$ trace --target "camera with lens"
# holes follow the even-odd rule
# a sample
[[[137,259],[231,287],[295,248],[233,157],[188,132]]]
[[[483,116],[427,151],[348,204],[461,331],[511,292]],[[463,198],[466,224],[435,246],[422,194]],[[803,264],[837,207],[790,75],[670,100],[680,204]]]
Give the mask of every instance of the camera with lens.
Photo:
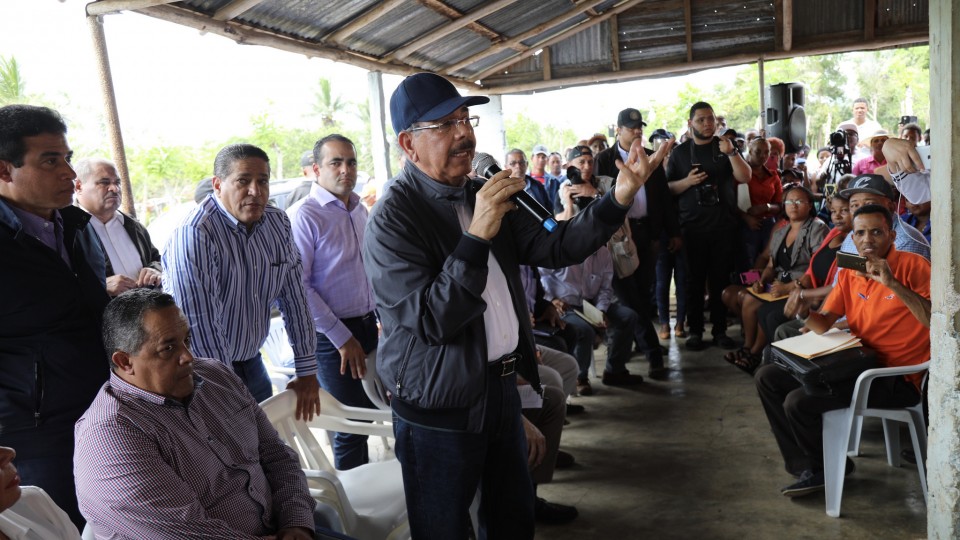
[[[846,147],[847,143],[847,139],[846,134],[843,130],[839,130],[830,134],[829,139],[829,145],[833,147]]]
[[[567,168],[566,175],[571,185],[580,185],[585,183],[581,175],[580,170],[576,167],[571,166]],[[581,210],[594,200],[594,197],[576,196],[573,199],[575,205]]]
[[[697,205],[706,207],[719,205],[719,193],[718,186],[709,180],[708,180],[696,186]]]

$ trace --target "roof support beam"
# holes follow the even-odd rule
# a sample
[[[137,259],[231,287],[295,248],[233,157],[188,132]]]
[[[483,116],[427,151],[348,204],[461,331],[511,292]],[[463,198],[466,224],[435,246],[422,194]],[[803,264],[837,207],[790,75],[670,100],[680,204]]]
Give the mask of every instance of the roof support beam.
[[[471,24],[480,19],[496,12],[518,0],[498,0],[482,7],[468,14],[461,15],[443,26],[429,31],[421,38],[401,47],[385,57],[385,60],[391,60],[395,58],[404,58],[430,44],[462,28]],[[497,34],[496,41],[502,41],[502,37]],[[490,36],[484,31],[484,35]]]
[[[687,63],[693,63],[692,31],[692,13],[691,0],[684,0],[683,6],[686,44],[686,59]]]
[[[542,51],[540,55],[540,59],[542,67],[543,73],[543,80],[547,81],[552,79],[551,51],[550,47],[545,47]]]
[[[264,0],[233,0],[216,11],[212,17],[214,20],[223,21],[231,20],[251,9],[262,2]]]
[[[167,4],[175,2],[180,0],[101,0],[86,4],[86,14],[90,16],[110,14],[130,10],[137,10],[153,6]]]
[[[324,38],[324,41],[339,43],[351,36],[359,30],[369,24],[379,19],[408,0],[388,0],[378,4],[329,35]]]
[[[546,40],[529,47],[524,51],[508,58],[487,69],[476,76],[476,78],[481,80],[486,77],[491,75],[502,69],[534,54],[536,50],[555,44],[573,35],[613,17],[626,10],[644,1],[645,0],[627,0],[614,7],[609,9],[600,16],[591,19],[580,24],[574,26]]]
[[[782,15],[783,11],[783,0],[773,0],[774,23],[773,27],[774,31],[774,50],[783,50],[783,19]]]
[[[516,94],[560,89],[567,86],[612,82],[623,82],[631,80],[674,74],[682,74],[720,67],[750,64],[758,61],[759,54],[742,54],[734,56],[698,61],[687,64],[680,63],[612,72],[589,74],[567,77],[554,78],[549,81],[537,81],[526,83],[485,86],[481,93]],[[781,51],[763,54],[763,60],[768,61],[799,57],[867,50],[876,50],[890,47],[918,45],[929,42],[929,34],[925,32],[917,32],[907,35],[899,35],[865,44],[860,36],[843,44],[832,42],[828,47],[822,44],[829,40],[822,39],[816,40],[816,44],[807,48],[799,47],[792,51]]]
[[[620,71],[619,40],[618,18],[615,16],[610,19],[609,25],[611,42],[611,51],[612,71]]]
[[[482,52],[467,58],[447,68],[445,73],[449,75],[484,58],[507,49],[522,51],[527,49],[521,42],[525,40],[542,33],[546,30],[564,23],[603,2],[605,0],[580,0],[576,7],[519,35],[497,44]]]
[[[864,0],[864,40],[873,40],[875,36],[877,9],[877,0]]]
[[[792,50],[793,44],[793,0],[781,0],[782,4],[782,12],[780,15],[780,20],[782,28],[782,34],[783,50],[788,51]]]
[[[364,69],[405,76],[422,71],[413,67],[394,63],[382,63],[364,55],[317,45],[312,45],[284,36],[253,28],[237,22],[218,22],[192,11],[172,6],[157,6],[139,10],[139,13],[188,27],[226,37],[240,44],[259,45],[307,56],[321,58],[350,64]]]

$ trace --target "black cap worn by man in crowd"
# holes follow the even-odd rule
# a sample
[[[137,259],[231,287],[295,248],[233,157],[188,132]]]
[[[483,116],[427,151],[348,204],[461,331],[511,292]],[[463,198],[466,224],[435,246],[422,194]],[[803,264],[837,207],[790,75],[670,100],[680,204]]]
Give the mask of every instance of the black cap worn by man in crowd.
[[[628,108],[621,111],[618,116],[618,126],[634,129],[640,127],[645,127],[647,124],[643,121],[642,114],[636,109],[632,108]]]
[[[892,188],[888,182],[880,175],[872,174],[864,174],[858,176],[849,184],[848,188],[842,191],[841,195],[846,198],[858,193],[869,193],[885,197],[891,200],[895,198]]]

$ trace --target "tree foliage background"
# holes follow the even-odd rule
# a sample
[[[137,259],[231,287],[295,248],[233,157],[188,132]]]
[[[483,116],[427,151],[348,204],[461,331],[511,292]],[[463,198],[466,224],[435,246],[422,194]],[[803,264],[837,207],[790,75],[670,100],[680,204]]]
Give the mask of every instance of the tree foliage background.
[[[248,130],[228,140],[212,141],[197,146],[165,145],[126,148],[136,202],[161,205],[191,199],[196,183],[211,174],[215,153],[227,143],[246,141],[262,147],[270,156],[274,179],[301,177],[300,156],[320,138],[335,131],[352,139],[357,146],[360,171],[373,173],[369,107],[365,99],[354,101],[331,81],[321,77],[315,84],[314,101],[306,107],[308,111],[297,125],[280,124],[274,103],[250,114]],[[922,128],[929,125],[929,49],[925,46],[889,50],[796,58],[764,63],[765,83],[798,82],[805,84],[805,108],[808,121],[808,144],[816,149],[841,121],[852,117],[851,104],[855,97],[865,97],[870,104],[869,115],[890,131],[895,130],[900,115],[916,115]],[[659,95],[645,105],[637,102],[651,131],[661,126],[679,135],[685,130],[688,107],[701,99],[712,104],[717,114],[726,115],[727,125],[740,131],[760,126],[758,67],[754,64],[739,68],[733,79],[710,86],[687,84],[673,95]],[[100,146],[73,140],[77,157],[96,155],[109,156],[102,117],[92,114],[86,104],[71,103],[68,95],[50,96],[31,93],[15,58],[0,56],[0,104],[27,103],[47,105],[58,109],[68,121],[71,133],[99,132]],[[557,152],[594,133],[577,133],[562,124],[562,114],[548,120],[531,117],[527,112],[505,119],[507,147],[530,151],[535,144],[544,144]],[[597,118],[597,132],[606,132],[607,118]]]

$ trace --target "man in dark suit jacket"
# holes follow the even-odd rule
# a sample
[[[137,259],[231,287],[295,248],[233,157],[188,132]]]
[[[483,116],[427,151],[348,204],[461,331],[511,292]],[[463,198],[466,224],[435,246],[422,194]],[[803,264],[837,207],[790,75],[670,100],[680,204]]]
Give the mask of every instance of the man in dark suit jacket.
[[[145,227],[130,216],[118,211],[121,201],[119,176],[115,164],[106,159],[88,158],[76,163],[75,193],[77,205],[94,217],[90,223],[101,243],[106,259],[107,292],[113,297],[133,288],[160,285],[162,268],[160,253],[152,243]]]
[[[649,362],[649,374],[653,379],[665,375],[663,355],[651,317],[651,287],[655,280],[654,267],[661,238],[668,243],[670,251],[677,251],[681,247],[680,229],[672,197],[668,189],[664,167],[660,165],[654,171],[645,184],[637,193],[633,204],[627,215],[633,240],[636,245],[641,265],[631,276],[614,278],[614,287],[619,297],[639,315],[636,336],[638,346],[646,352]],[[630,146],[638,138],[642,139],[644,123],[640,112],[632,107],[619,112],[617,126],[617,141],[612,147],[602,151],[596,156],[595,167],[597,174],[615,178],[618,171],[615,160],[626,161]],[[651,150],[644,148],[648,155],[653,154]]]

